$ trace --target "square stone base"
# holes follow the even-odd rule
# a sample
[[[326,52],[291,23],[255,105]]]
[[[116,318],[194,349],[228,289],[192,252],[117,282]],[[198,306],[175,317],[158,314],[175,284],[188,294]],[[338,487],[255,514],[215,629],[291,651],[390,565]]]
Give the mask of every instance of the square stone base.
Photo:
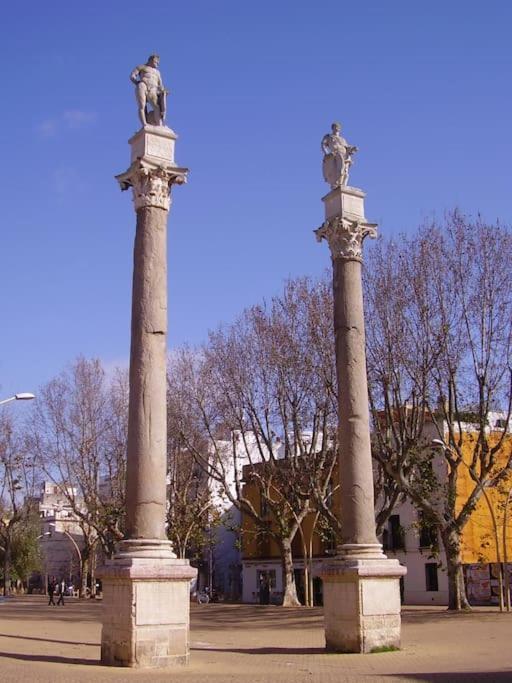
[[[326,220],[338,216],[346,218],[350,220],[358,220],[366,223],[364,207],[364,203],[365,193],[358,188],[347,186],[340,186],[332,190],[322,198],[325,208],[325,212]]]
[[[173,130],[165,126],[157,126],[147,125],[130,138],[129,143],[131,146],[131,161],[132,163],[138,159],[143,159],[157,163],[174,164],[174,158],[175,142],[177,137]]]
[[[101,660],[104,665],[142,668],[163,667],[186,664],[189,657],[189,632],[190,580],[196,576],[196,570],[190,567],[187,560],[144,558],[110,560],[100,571],[103,589],[103,621],[101,644]]]
[[[382,647],[400,648],[401,614],[399,580],[406,572],[405,567],[400,566],[397,560],[344,560],[340,558],[325,566],[322,571],[326,649],[330,651],[349,653],[368,653]]]

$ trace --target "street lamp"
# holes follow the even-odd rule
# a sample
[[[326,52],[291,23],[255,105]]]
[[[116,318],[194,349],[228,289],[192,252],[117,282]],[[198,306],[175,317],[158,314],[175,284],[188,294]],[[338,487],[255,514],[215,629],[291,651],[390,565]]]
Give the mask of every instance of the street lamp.
[[[489,510],[492,522],[494,534],[494,539],[496,550],[496,558],[498,566],[499,598],[499,605],[501,613],[504,609],[504,597],[503,578],[499,542],[497,521],[492,503],[487,493],[485,485],[481,480],[472,467],[449,446],[441,439],[433,439],[431,443],[435,446],[439,446],[456,458],[459,462],[463,463],[470,473],[471,476],[477,484],[483,495]]]
[[[31,393],[25,392],[21,392],[23,393],[18,393],[6,399],[0,401],[0,405],[8,403],[12,401],[19,400],[30,400],[35,399],[35,395]]]
[[[45,571],[44,582],[44,595],[46,596],[48,593],[48,572],[47,559],[45,555],[44,567]],[[48,531],[44,532],[36,537],[36,541],[43,537],[51,537],[51,533],[52,532]]]
[[[78,545],[72,535],[67,531],[63,529],[58,532],[56,532],[56,528],[55,525],[50,525],[52,530],[51,532],[46,532],[51,536],[53,532],[60,533],[64,534],[72,543],[77,554],[79,561],[80,581],[82,581],[83,573],[83,559],[82,554]]]

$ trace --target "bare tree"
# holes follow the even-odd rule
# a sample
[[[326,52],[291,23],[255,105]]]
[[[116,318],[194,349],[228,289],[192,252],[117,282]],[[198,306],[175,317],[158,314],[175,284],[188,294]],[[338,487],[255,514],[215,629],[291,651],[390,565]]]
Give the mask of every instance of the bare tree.
[[[511,340],[512,336],[512,273],[510,267],[512,252],[512,235],[500,225],[488,225],[479,218],[473,221],[455,211],[441,224],[434,223],[421,229],[412,237],[401,237],[398,243],[381,242],[370,254],[365,273],[368,363],[375,441],[374,456],[402,493],[406,493],[425,518],[438,529],[446,552],[449,587],[449,609],[467,608],[461,561],[461,534],[485,488],[498,484],[506,475],[511,464],[508,428],[496,432],[491,429],[490,413],[499,408],[504,411],[504,425],[510,425],[512,394]],[[461,469],[469,471],[473,485],[463,500],[458,485]],[[436,453],[432,447],[432,435],[444,446]]]
[[[121,374],[116,375],[111,384],[107,385],[104,371],[99,361],[79,357],[71,367],[39,390],[29,427],[29,443],[33,453],[46,476],[55,483],[71,508],[80,528],[83,539],[81,554],[81,597],[86,595],[87,577],[94,565],[94,552],[98,541],[107,557],[113,552],[116,540],[122,538],[125,462],[127,405],[126,382]]]
[[[176,359],[170,373],[171,393],[175,420],[184,442],[213,480],[218,483],[231,503],[251,520],[260,536],[273,538],[281,552],[284,589],[283,606],[298,605],[293,569],[292,542],[303,520],[313,508],[313,500],[326,490],[332,472],[335,448],[335,404],[332,398],[334,367],[332,361],[332,331],[330,344],[319,332],[319,316],[325,329],[332,329],[326,308],[321,303],[327,296],[325,283],[313,283],[305,278],[287,282],[283,295],[274,298],[270,304],[250,308],[232,325],[212,333],[208,343],[200,354],[185,351]],[[259,504],[246,494],[244,484],[250,482],[259,492]]]

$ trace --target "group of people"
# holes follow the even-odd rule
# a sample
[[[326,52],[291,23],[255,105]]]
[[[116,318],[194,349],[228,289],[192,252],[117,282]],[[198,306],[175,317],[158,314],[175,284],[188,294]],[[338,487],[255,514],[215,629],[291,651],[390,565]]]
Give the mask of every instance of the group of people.
[[[66,583],[64,579],[57,581],[55,577],[51,577],[48,583],[48,589],[49,601],[48,605],[56,606],[60,605],[64,606],[64,597],[66,593]],[[57,603],[54,602],[54,596],[59,595]]]

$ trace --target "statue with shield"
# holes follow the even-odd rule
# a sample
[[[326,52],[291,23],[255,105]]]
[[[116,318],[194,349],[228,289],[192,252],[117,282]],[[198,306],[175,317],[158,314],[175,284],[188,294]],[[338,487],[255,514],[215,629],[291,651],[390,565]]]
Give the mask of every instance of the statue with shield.
[[[341,128],[340,124],[335,122],[331,127],[331,133],[326,134],[322,139],[321,148],[324,154],[323,163],[323,173],[325,181],[329,184],[332,189],[348,185],[349,172],[352,162],[352,155],[358,151],[357,147],[349,144],[340,134]]]

